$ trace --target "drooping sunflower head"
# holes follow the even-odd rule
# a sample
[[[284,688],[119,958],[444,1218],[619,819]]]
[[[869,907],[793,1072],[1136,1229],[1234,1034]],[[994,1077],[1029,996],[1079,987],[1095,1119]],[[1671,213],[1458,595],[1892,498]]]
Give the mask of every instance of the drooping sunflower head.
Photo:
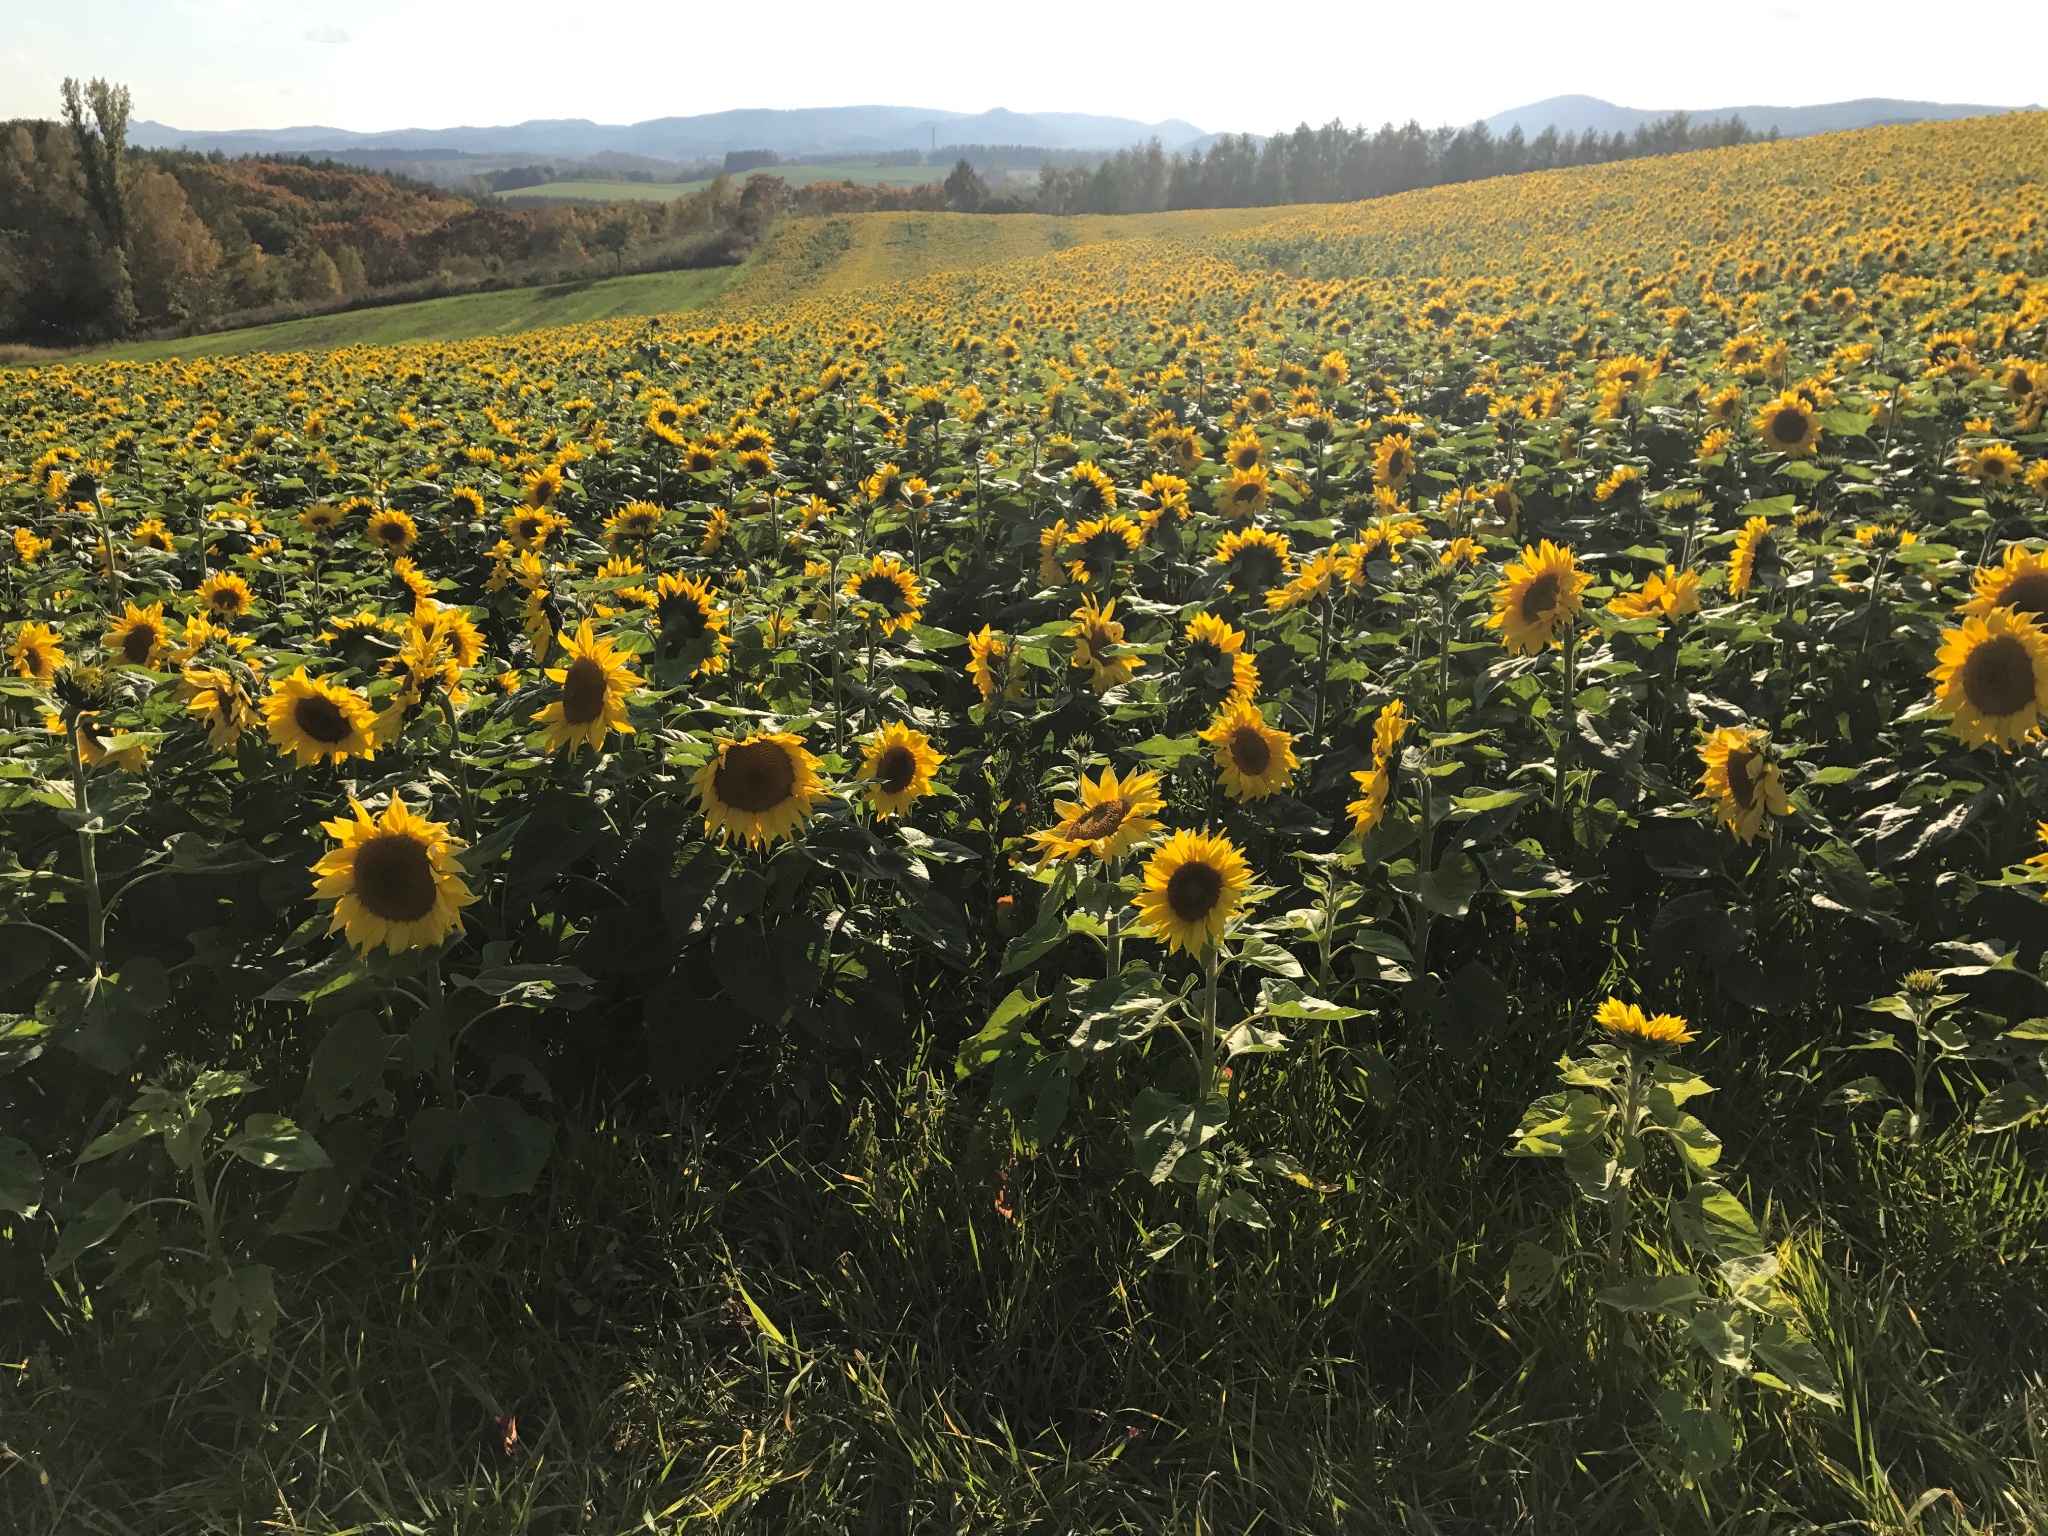
[[[1764,447],[1801,459],[1811,453],[1820,435],[1820,427],[1811,404],[1797,392],[1787,390],[1764,406],[1755,417],[1754,426]]]
[[[875,555],[865,564],[855,566],[841,594],[870,606],[870,616],[884,636],[912,629],[921,617],[924,604],[923,589],[918,577],[893,555]]]
[[[353,756],[368,758],[375,754],[374,713],[366,699],[349,688],[312,678],[302,665],[290,676],[279,681],[263,702],[264,719],[270,740],[280,751],[292,753],[301,768],[324,760],[339,762]]]
[[[1575,624],[1582,605],[1582,594],[1593,578],[1578,566],[1573,551],[1544,540],[1540,546],[1527,546],[1519,560],[1510,562],[1493,596],[1495,611],[1486,623],[1502,632],[1503,644],[1512,655],[1535,654],[1558,642],[1558,629]]]
[[[1224,792],[1235,800],[1263,799],[1285,788],[1299,764],[1293,749],[1293,735],[1269,726],[1255,703],[1247,695],[1233,695],[1199,737],[1211,745]]]
[[[335,902],[329,931],[343,930],[349,942],[364,951],[383,945],[390,953],[440,945],[464,926],[460,910],[478,899],[467,886],[454,856],[462,844],[450,834],[446,825],[414,814],[395,793],[380,816],[373,818],[359,802],[351,801],[354,818],[324,823],[325,830],[341,844],[314,864],[316,898]]]
[[[1184,830],[1173,834],[1145,863],[1141,891],[1134,901],[1142,928],[1173,950],[1200,955],[1221,939],[1230,918],[1241,908],[1252,877],[1243,853],[1225,836]]]
[[[164,605],[160,601],[144,609],[131,602],[126,604],[124,614],[109,627],[102,641],[103,647],[123,664],[136,667],[153,667],[167,649],[168,633],[165,626]]]
[[[1080,801],[1056,801],[1057,825],[1031,834],[1046,857],[1071,859],[1087,853],[1104,860],[1118,858],[1161,828],[1155,814],[1164,808],[1157,774],[1134,770],[1120,778],[1113,768],[1105,768],[1098,779],[1091,782],[1084,772],[1079,779]]]
[[[1076,583],[1105,582],[1112,579],[1119,564],[1130,559],[1143,539],[1138,527],[1127,516],[1116,515],[1082,522],[1073,532],[1067,547],[1069,574]]]
[[[920,798],[932,792],[934,774],[945,758],[931,746],[927,736],[899,722],[891,722],[874,733],[866,743],[860,777],[868,786],[868,798],[877,815],[885,818],[900,815]]]
[[[1115,600],[1098,604],[1093,597],[1084,597],[1081,606],[1071,614],[1073,623],[1065,633],[1076,641],[1070,666],[1088,669],[1090,686],[1100,694],[1129,680],[1136,670],[1145,664],[1144,659],[1131,653],[1124,642],[1124,625],[1115,618]]]
[[[1022,696],[1024,671],[1017,663],[1009,638],[996,633],[987,625],[977,633],[969,636],[968,672],[985,705],[992,702],[999,691],[1007,701],[1014,702]]]
[[[482,494],[472,487],[458,487],[450,493],[449,515],[456,522],[479,522],[486,516],[486,505]]]
[[[532,716],[544,728],[550,753],[568,747],[572,755],[583,745],[600,752],[609,733],[635,734],[625,712],[625,698],[639,683],[627,657],[617,651],[613,640],[595,637],[590,619],[583,619],[575,635],[564,643],[563,665],[544,674],[561,689],[559,697]]]
[[[1182,686],[1192,686],[1203,694],[1251,697],[1257,694],[1260,681],[1255,660],[1246,651],[1246,634],[1217,615],[1205,612],[1196,614],[1184,628],[1187,651],[1181,670]]]
[[[827,794],[816,760],[794,733],[765,733],[720,743],[716,753],[694,776],[693,784],[708,835],[715,831],[723,841],[736,836],[751,846],[765,846],[778,838],[792,836],[814,813],[814,805]]]
[[[1769,834],[1768,815],[1789,815],[1792,809],[1778,768],[1768,755],[1768,739],[1760,732],[1738,728],[1720,728],[1703,738],[1697,751],[1703,766],[1698,797],[1713,801],[1716,817],[1745,845],[1762,832]]]
[[[1646,1015],[1641,1007],[1610,997],[1600,1004],[1595,1015],[1595,1024],[1613,1041],[1633,1051],[1645,1053],[1658,1053],[1675,1049],[1695,1039],[1696,1035],[1682,1017],[1670,1014]]]
[[[33,681],[49,683],[66,664],[59,633],[53,628],[40,622],[30,621],[21,625],[9,647],[8,660],[15,674]]]
[[[2048,635],[2029,617],[2007,608],[1992,608],[1986,615],[1967,617],[1959,628],[1944,632],[1931,678],[1935,681],[1938,707],[1949,716],[1951,732],[1971,746],[1989,744],[2010,750],[2039,735],[2042,714],[2048,713]]]
[[[1118,505],[1116,488],[1109,474],[1090,460],[1074,464],[1069,473],[1071,502],[1074,512],[1083,517],[1092,517],[1114,512]]]
[[[2038,553],[2016,543],[2006,547],[1998,564],[1978,570],[1973,577],[1974,595],[1961,608],[1964,616],[1982,616],[1997,608],[2008,608],[2039,621],[2048,614],[2048,554]]]
[[[247,613],[253,604],[253,594],[246,580],[237,573],[217,572],[204,580],[197,589],[196,595],[208,613],[215,619],[232,619]]]

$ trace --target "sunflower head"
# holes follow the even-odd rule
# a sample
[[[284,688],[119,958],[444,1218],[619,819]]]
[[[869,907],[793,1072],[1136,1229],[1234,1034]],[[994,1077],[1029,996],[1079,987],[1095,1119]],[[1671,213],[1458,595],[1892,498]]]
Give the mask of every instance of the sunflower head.
[[[365,529],[366,536],[371,544],[388,555],[396,556],[408,552],[418,540],[418,525],[408,513],[394,509],[386,509],[372,514],[367,521]]]
[[[1285,788],[1299,764],[1292,746],[1293,735],[1269,726],[1257,706],[1246,695],[1233,695],[1199,738],[1210,744],[1225,793],[1235,800],[1263,799]]]
[[[2048,635],[2030,617],[2006,608],[1994,608],[1984,615],[1965,618],[1960,628],[1944,631],[1931,677],[1935,682],[1938,708],[1949,716],[1952,733],[1972,746],[1990,744],[2009,750],[2039,736],[2041,716],[2048,711]]]
[[[2037,553],[2017,543],[2006,547],[1998,564],[1978,570],[1973,577],[1974,594],[1961,608],[1965,616],[1984,616],[1994,608],[2008,608],[2040,622],[2048,613],[2048,554]]]
[[[1289,542],[1286,536],[1257,527],[1226,532],[1216,546],[1211,559],[1223,569],[1226,591],[1259,595],[1284,580],[1294,569]]]
[[[854,568],[843,589],[843,595],[869,606],[869,614],[884,636],[912,629],[920,619],[924,604],[924,594],[919,578],[893,555],[876,555],[867,562]]]
[[[1595,1023],[1612,1041],[1634,1052],[1652,1054],[1673,1050],[1695,1039],[1696,1035],[1681,1017],[1670,1014],[1647,1015],[1639,1006],[1611,997],[1601,1003],[1595,1014]]]
[[[1048,858],[1072,859],[1086,853],[1104,860],[1118,858],[1161,828],[1155,814],[1164,808],[1157,774],[1135,770],[1120,778],[1113,768],[1106,768],[1093,783],[1083,773],[1079,779],[1080,799],[1056,801],[1055,810],[1059,820],[1055,826],[1031,834]]]
[[[209,615],[216,619],[233,619],[247,613],[253,605],[253,594],[246,580],[238,574],[217,572],[204,580],[197,589],[196,595]]]
[[[1000,691],[1006,701],[1014,702],[1022,696],[1024,677],[1023,669],[1017,663],[1010,639],[985,626],[977,633],[969,636],[969,658],[967,670],[985,705],[992,702]]]
[[[1511,654],[1535,654],[1558,642],[1558,629],[1576,624],[1585,588],[1591,584],[1592,576],[1578,567],[1573,551],[1545,540],[1538,546],[1526,547],[1520,560],[1510,562],[1493,596],[1495,611],[1486,623],[1502,632],[1503,643]]]
[[[925,735],[899,722],[892,722],[875,732],[866,744],[860,776],[867,785],[868,798],[877,815],[885,818],[900,815],[919,799],[933,790],[933,774],[944,760]]]
[[[1092,597],[1083,597],[1082,605],[1071,614],[1073,622],[1066,633],[1076,641],[1070,666],[1088,669],[1090,686],[1100,694],[1129,680],[1136,670],[1144,665],[1144,659],[1129,653],[1124,643],[1124,625],[1116,620],[1114,600],[1098,605]]]
[[[1794,458],[1804,458],[1812,452],[1821,433],[1812,404],[1797,392],[1787,390],[1764,406],[1757,414],[1754,425],[1764,447]]]
[[[302,665],[290,676],[279,681],[263,703],[264,718],[271,741],[282,752],[292,753],[298,766],[305,767],[321,761],[339,762],[353,756],[372,757],[378,748],[374,730],[375,715],[366,699],[349,688],[310,677]]]
[[[165,625],[164,606],[160,601],[145,609],[129,602],[123,615],[110,626],[103,639],[103,647],[122,664],[137,667],[153,667],[167,649],[168,633]]]
[[[1768,833],[1768,815],[1789,815],[1792,810],[1778,767],[1768,757],[1768,739],[1760,732],[1735,727],[1714,730],[1701,742],[1698,751],[1703,767],[1697,798],[1713,801],[1717,818],[1743,843],[1749,843],[1761,832]]]
[[[15,674],[33,681],[47,683],[52,681],[66,662],[59,633],[53,627],[31,620],[21,625],[8,649],[8,660]]]
[[[814,813],[814,805],[828,793],[817,771],[818,762],[794,733],[759,733],[738,741],[721,742],[712,758],[694,775],[693,784],[708,835],[715,831],[723,841],[737,836],[751,846],[764,847],[780,837],[791,837]]]
[[[1184,830],[1172,835],[1145,863],[1140,894],[1134,899],[1141,927],[1172,950],[1200,954],[1221,940],[1229,919],[1241,908],[1252,874],[1243,853],[1226,836]]]
[[[443,824],[415,814],[394,794],[381,815],[373,818],[359,802],[350,801],[354,816],[323,824],[340,845],[313,864],[316,898],[335,902],[329,931],[343,930],[349,942],[364,951],[383,945],[391,953],[422,947],[437,947],[462,928],[461,909],[478,899],[468,889],[454,856],[461,845]]]
[[[600,752],[608,734],[632,735],[635,729],[626,719],[625,698],[639,682],[628,660],[610,640],[595,637],[590,619],[583,619],[575,635],[565,642],[561,666],[547,671],[545,676],[560,687],[560,696],[532,717],[544,727],[549,752],[568,747],[572,755],[583,745]]]

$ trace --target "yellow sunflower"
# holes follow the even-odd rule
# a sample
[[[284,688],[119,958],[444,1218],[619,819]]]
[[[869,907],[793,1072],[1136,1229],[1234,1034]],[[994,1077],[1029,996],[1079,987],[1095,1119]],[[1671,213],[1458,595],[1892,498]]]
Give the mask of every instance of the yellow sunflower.
[[[752,846],[765,846],[777,838],[791,836],[812,816],[814,804],[828,792],[817,771],[818,762],[794,733],[761,734],[719,744],[716,754],[693,777],[693,787],[705,820],[706,835],[716,830],[722,841],[736,835]]]
[[[1001,691],[1006,701],[1014,702],[1021,697],[1024,679],[1023,669],[1015,660],[1012,644],[1007,637],[997,634],[987,625],[977,633],[969,636],[969,659],[967,669],[985,704],[992,702],[997,692]]]
[[[1373,457],[1374,479],[1377,484],[1396,491],[1403,488],[1416,470],[1416,459],[1411,439],[1404,433],[1393,433],[1381,438],[1375,447]]]
[[[1372,767],[1352,772],[1361,797],[1347,805],[1347,813],[1353,817],[1353,832],[1362,835],[1373,830],[1383,819],[1392,788],[1400,744],[1413,724],[1401,700],[1395,699],[1384,706],[1375,720]]]
[[[102,730],[98,725],[99,711],[83,710],[76,715],[74,726],[81,761],[87,769],[109,764],[120,771],[133,774],[141,772],[148,750],[146,742],[112,750],[108,747],[119,733]],[[46,715],[46,728],[54,734],[63,735],[66,729],[60,716]]]
[[[177,691],[188,712],[208,727],[208,744],[218,751],[232,751],[244,732],[254,728],[262,716],[234,671],[226,667],[185,667]]]
[[[1731,554],[1729,570],[1729,589],[1734,596],[1741,597],[1748,594],[1760,570],[1768,570],[1778,557],[1775,536],[1767,518],[1754,516],[1747,520],[1737,537]]]
[[[359,802],[350,800],[355,819],[338,819],[322,825],[341,844],[314,864],[315,898],[334,902],[330,931],[343,930],[349,943],[366,952],[381,944],[392,954],[419,947],[437,947],[463,928],[461,909],[477,900],[464,881],[453,855],[462,846],[444,824],[413,814],[394,793],[381,816],[373,819]]]
[[[132,537],[135,543],[143,547],[161,552],[174,552],[175,546],[170,529],[159,519],[151,518],[139,522],[132,531]]]
[[[160,602],[145,609],[129,601],[122,616],[109,626],[102,640],[103,647],[129,666],[152,667],[160,658],[168,645],[164,617],[164,605]]]
[[[1929,675],[1935,682],[1939,709],[1949,716],[1952,733],[1972,746],[1989,743],[2008,749],[2039,735],[2041,714],[2048,711],[2048,636],[2031,618],[2005,608],[1995,608],[1982,616],[1966,617],[1960,628],[1944,631],[1937,655],[1937,664]]]
[[[1192,676],[1212,690],[1249,698],[1257,694],[1260,683],[1256,662],[1245,650],[1246,633],[1218,616],[1204,612],[1191,619],[1183,630],[1188,649],[1182,670],[1183,677]]]
[[[916,800],[933,791],[933,775],[945,757],[932,748],[925,734],[893,721],[875,732],[866,744],[860,778],[868,784],[868,799],[879,817],[893,817],[907,810]]]
[[[517,549],[537,551],[543,548],[552,534],[568,525],[567,519],[545,507],[521,506],[506,514],[501,523],[507,537]]]
[[[8,651],[8,658],[15,675],[47,683],[66,662],[59,633],[48,625],[31,621],[21,625]]]
[[[1248,520],[1266,507],[1270,496],[1270,478],[1265,466],[1255,465],[1249,469],[1235,470],[1214,494],[1217,510],[1224,515],[1239,520]]]
[[[253,605],[253,595],[246,579],[235,573],[217,573],[206,578],[198,587],[196,595],[212,617],[219,619],[231,619],[247,613]]]
[[[1653,1051],[1673,1049],[1697,1038],[1682,1017],[1670,1014],[1647,1015],[1639,1006],[1611,997],[1599,1004],[1594,1021],[1611,1039],[1634,1049]]]
[[[348,688],[310,677],[302,665],[290,676],[279,681],[262,703],[267,732],[276,748],[296,755],[297,766],[306,767],[324,759],[337,762],[352,756],[372,757],[377,749],[373,731],[375,716],[367,700]]]
[[[1811,404],[1796,392],[1786,391],[1760,409],[1753,422],[1754,427],[1766,448],[1782,452],[1793,458],[1803,458],[1813,451],[1821,431]]]
[[[1294,568],[1287,536],[1256,527],[1224,533],[1215,548],[1211,559],[1224,570],[1226,591],[1259,595],[1291,574]]]
[[[1068,542],[1067,574],[1078,584],[1109,581],[1114,577],[1118,565],[1133,556],[1143,538],[1136,523],[1126,516],[1116,515],[1084,521],[1075,528]]]
[[[1084,597],[1081,605],[1071,616],[1074,622],[1065,633],[1076,640],[1071,666],[1090,670],[1090,683],[1096,693],[1102,693],[1129,680],[1135,671],[1144,665],[1143,658],[1128,654],[1124,641],[1124,626],[1114,618],[1115,602],[1111,600],[1098,606],[1092,597]]]
[[[1576,622],[1585,588],[1591,584],[1591,575],[1579,569],[1572,549],[1545,540],[1538,546],[1526,546],[1521,559],[1510,563],[1493,597],[1495,611],[1486,624],[1502,631],[1503,644],[1511,654],[1535,654],[1558,642],[1557,629]]]
[[[1074,465],[1070,471],[1070,497],[1075,513],[1085,516],[1091,514],[1103,515],[1114,512],[1118,505],[1116,489],[1110,475],[1093,462],[1083,461]]]
[[[302,530],[312,534],[324,534],[336,527],[342,519],[341,508],[329,503],[318,503],[300,510],[297,520]]]
[[[1083,772],[1079,781],[1080,801],[1061,800],[1055,802],[1056,826],[1031,833],[1046,858],[1075,858],[1087,852],[1103,860],[1118,858],[1162,827],[1155,814],[1164,808],[1157,774],[1134,770],[1120,779],[1113,768],[1105,768],[1098,780],[1091,782]]]
[[[2037,553],[2017,544],[2006,546],[1998,565],[1980,569],[1973,576],[1974,595],[1961,606],[1963,616],[1984,616],[1995,608],[2007,608],[2037,620],[2048,613],[2048,554]]]
[[[657,580],[651,599],[658,629],[661,653],[693,660],[692,676],[715,674],[724,670],[727,640],[724,631],[728,610],[717,603],[717,590],[707,581],[664,572]]]
[[[913,628],[921,616],[924,604],[922,586],[917,576],[892,555],[875,555],[863,566],[856,566],[842,590],[844,596],[869,604],[876,612],[881,634],[885,636]]]
[[[1699,573],[1689,568],[1682,572],[1668,564],[1662,573],[1653,573],[1646,577],[1639,591],[1622,594],[1608,603],[1609,610],[1624,618],[1661,617],[1668,620],[1698,612],[1700,606],[1698,593]]]
[[[609,733],[634,735],[634,727],[627,721],[624,700],[638,682],[627,657],[617,651],[612,640],[595,638],[590,620],[583,619],[576,634],[564,644],[564,666],[546,670],[546,677],[561,687],[560,697],[532,716],[545,728],[549,752],[568,746],[572,756],[581,744],[600,752]]]
[[[417,541],[418,533],[417,523],[406,513],[392,508],[372,513],[366,524],[366,535],[373,546],[392,556],[407,553]]]
[[[1733,727],[1714,730],[1699,743],[1698,753],[1704,769],[1697,798],[1714,801],[1717,818],[1745,845],[1761,831],[1768,835],[1767,815],[1790,815],[1792,808],[1784,790],[1780,771],[1767,755],[1767,738],[1760,732]]]
[[[1967,474],[1989,486],[2004,488],[2020,478],[2022,463],[2020,454],[2008,444],[1991,442],[1964,451],[1963,466]]]
[[[1220,939],[1231,916],[1240,908],[1251,881],[1251,870],[1242,852],[1223,836],[1185,830],[1174,833],[1144,865],[1141,892],[1134,900],[1141,927],[1172,950],[1200,954]]]
[[[608,541],[616,548],[624,542],[649,538],[659,531],[666,510],[661,507],[645,501],[632,501],[604,521],[603,528]]]
[[[1299,764],[1292,746],[1293,735],[1267,725],[1257,705],[1247,695],[1237,694],[1226,703],[1200,738],[1211,745],[1226,795],[1239,800],[1263,799],[1285,788]]]

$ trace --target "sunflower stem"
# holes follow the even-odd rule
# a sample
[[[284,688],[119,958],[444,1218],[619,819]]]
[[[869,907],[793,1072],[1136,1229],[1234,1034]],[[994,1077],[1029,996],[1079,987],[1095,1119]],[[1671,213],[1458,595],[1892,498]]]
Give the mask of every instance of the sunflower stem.
[[[82,821],[77,831],[82,883],[85,895],[87,912],[87,945],[96,983],[104,955],[104,914],[96,857],[96,834],[86,827],[89,799],[78,723],[75,719],[70,722],[70,745],[73,774],[74,806]]]
[[[1574,832],[1568,810],[1568,782],[1576,729],[1575,675],[1578,632],[1576,623],[1568,618],[1562,645],[1560,711],[1562,722],[1555,763],[1555,811],[1561,845],[1568,850],[1575,846]]]

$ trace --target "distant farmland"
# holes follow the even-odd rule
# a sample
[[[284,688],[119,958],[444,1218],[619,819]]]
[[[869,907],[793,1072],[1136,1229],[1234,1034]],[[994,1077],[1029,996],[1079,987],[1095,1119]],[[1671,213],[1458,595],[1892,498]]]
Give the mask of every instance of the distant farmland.
[[[602,202],[632,200],[665,202],[697,192],[709,184],[707,179],[676,183],[586,180],[564,181],[502,193],[498,201],[515,206],[540,201]],[[766,168],[766,173],[781,177],[793,187],[823,181],[847,180],[868,185],[910,186],[941,182],[950,168],[942,166],[877,166],[870,163],[789,164]]]

